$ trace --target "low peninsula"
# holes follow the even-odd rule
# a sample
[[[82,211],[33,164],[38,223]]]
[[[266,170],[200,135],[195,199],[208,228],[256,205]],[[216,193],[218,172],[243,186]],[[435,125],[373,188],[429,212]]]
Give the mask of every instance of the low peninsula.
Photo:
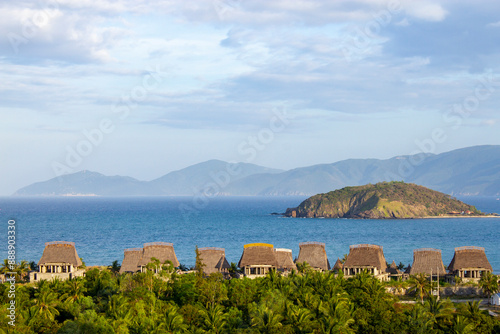
[[[290,217],[319,218],[349,218],[382,219],[399,219],[453,217],[483,217],[496,216],[483,213],[471,205],[466,204],[448,195],[414,184],[394,181],[351,187],[347,187],[323,194],[317,194],[305,200],[297,208],[288,208],[283,216]]]

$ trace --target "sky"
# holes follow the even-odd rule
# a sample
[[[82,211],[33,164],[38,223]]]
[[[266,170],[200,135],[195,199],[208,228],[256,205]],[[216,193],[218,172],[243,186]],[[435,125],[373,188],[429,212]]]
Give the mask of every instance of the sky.
[[[354,158],[386,158],[423,152],[438,153],[469,146],[500,143],[500,1],[432,0],[358,0],[313,1],[299,0],[201,0],[197,1],[85,0],[0,0],[0,195],[10,195],[23,186],[82,170],[92,170],[108,175],[126,175],[142,180],[152,180],[169,172],[211,159],[253,163],[274,168],[287,169]]]

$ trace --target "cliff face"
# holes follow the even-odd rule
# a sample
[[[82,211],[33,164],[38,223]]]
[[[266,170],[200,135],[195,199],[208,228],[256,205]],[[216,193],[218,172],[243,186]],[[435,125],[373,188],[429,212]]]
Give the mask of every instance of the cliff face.
[[[448,195],[418,185],[399,182],[385,182],[372,185],[349,187],[323,194],[319,194],[311,197],[302,202],[297,208],[288,208],[284,216],[293,217],[306,217],[311,218],[315,217],[334,218],[368,218],[372,219],[405,218],[416,218],[465,213],[472,215],[478,215],[483,214],[474,207],[452,198]]]

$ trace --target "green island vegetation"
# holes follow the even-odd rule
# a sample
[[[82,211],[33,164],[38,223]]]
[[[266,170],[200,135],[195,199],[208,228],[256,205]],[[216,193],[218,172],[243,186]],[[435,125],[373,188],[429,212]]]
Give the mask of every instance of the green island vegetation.
[[[315,195],[305,200],[296,208],[288,208],[284,216],[293,217],[303,217],[312,218],[316,217],[333,218],[359,218],[382,219],[393,218],[397,219],[408,218],[417,218],[447,216],[484,216],[484,214],[471,205],[466,204],[450,196],[415,184],[394,181],[351,187],[347,187],[323,194]]]
[[[169,261],[161,264],[154,257],[146,272],[119,274],[120,267],[117,260],[110,267],[88,268],[85,277],[65,281],[53,280],[30,283],[24,281],[30,265],[24,261],[17,265],[15,291],[15,328],[9,325],[8,312],[10,283],[0,284],[2,303],[0,333],[87,333],[92,334],[113,333],[378,333],[500,333],[500,320],[480,308],[478,300],[455,304],[447,298],[439,300],[431,294],[431,283],[424,275],[413,276],[407,281],[382,282],[365,271],[347,280],[339,273],[314,271],[305,263],[298,264],[299,270],[284,276],[272,270],[265,277],[253,279],[226,279],[219,273],[206,277],[203,272],[203,265],[197,256],[197,269],[186,273],[178,273]],[[478,284],[486,295],[498,291],[498,276],[490,275]],[[236,265],[232,263],[231,276],[237,275]],[[411,292],[411,297],[398,295],[404,290]],[[11,271],[4,262],[2,273]]]

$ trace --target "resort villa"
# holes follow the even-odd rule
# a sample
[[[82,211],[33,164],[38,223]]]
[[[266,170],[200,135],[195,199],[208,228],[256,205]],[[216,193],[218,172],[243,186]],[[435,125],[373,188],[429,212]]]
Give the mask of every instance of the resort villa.
[[[382,281],[387,281],[389,276],[382,246],[366,244],[350,245],[350,250],[343,266],[343,273],[346,278],[354,276],[363,271],[367,271]]]
[[[464,246],[462,247],[455,248],[454,256],[448,268],[449,274],[454,277],[457,276],[465,282],[470,281],[478,282],[485,271],[486,272],[492,272],[492,268],[486,256],[484,247]]]
[[[228,275],[230,266],[225,256],[225,248],[208,247],[203,248],[199,248],[198,250],[200,258],[203,264],[204,264],[203,271],[207,276],[213,273],[221,273],[224,275]]]
[[[297,268],[294,262],[293,261],[292,250],[290,249],[281,248],[277,248],[275,249],[274,249],[277,262],[277,269],[279,272],[288,273],[292,271],[293,270],[297,270]]]
[[[448,268],[448,275],[442,260],[441,250],[430,248],[414,249],[413,254],[413,262],[404,273],[397,268],[395,261],[388,267],[384,255],[382,246],[368,244],[350,245],[348,256],[343,264],[338,258],[332,269],[335,273],[343,272],[344,277],[348,278],[365,271],[384,281],[401,278],[405,279],[411,275],[424,274],[430,278],[446,277],[452,282],[456,276],[465,282],[472,281],[477,283],[485,272],[493,272],[483,247],[468,246],[455,248],[454,256]],[[304,242],[299,244],[300,249],[299,254],[294,263],[291,249],[281,248],[274,248],[273,244],[261,243],[253,243],[244,245],[244,249],[238,264],[244,275],[249,278],[264,277],[271,269],[286,274],[297,269],[296,263],[306,263],[315,270],[324,271],[331,270],[325,249],[325,244],[320,242]],[[81,267],[82,262],[77,253],[74,242],[64,241],[47,242],[41,258],[38,264],[40,270],[29,272],[30,281],[48,280],[55,278],[64,280],[84,276],[85,272]],[[133,273],[151,270],[157,273],[162,269],[158,267],[150,267],[154,257],[161,265],[170,260],[174,268],[180,265],[172,243],[162,242],[144,243],[143,248],[125,248],[120,273]],[[226,257],[224,248],[210,247],[197,249],[201,260],[204,265],[203,270],[206,275],[214,273],[221,273],[227,278],[231,267]]]
[[[438,277],[444,277],[446,274],[446,270],[443,263],[441,254],[441,250],[430,248],[422,248],[420,249],[415,249],[413,253],[413,262],[409,271],[409,275],[414,275],[422,273],[427,276]]]
[[[274,247],[272,244],[262,243],[253,243],[244,245],[243,253],[238,264],[245,276],[250,278],[263,277],[272,269],[277,269],[278,263],[275,254]]]
[[[403,277],[403,272],[400,270],[398,268],[394,260],[388,268],[387,269],[388,274],[389,272],[389,277],[392,279],[396,279],[396,280]]]
[[[120,271],[120,273],[130,272],[133,273],[138,271],[143,272],[148,271],[147,265],[151,262],[153,257],[159,260],[160,264],[164,264],[166,261],[170,261],[174,267],[178,267],[180,264],[176,256],[172,243],[162,242],[152,242],[150,243],[145,243],[142,248],[129,248],[124,250],[124,257]],[[153,270],[156,274],[162,269],[160,268],[154,268]]]
[[[142,248],[129,248],[124,250],[124,258],[120,269],[120,273],[134,273],[140,271],[139,262],[142,256],[143,250]]]
[[[343,270],[343,265],[340,259],[341,258],[338,258],[334,265],[332,269],[332,271],[336,273],[344,271]]]
[[[301,263],[305,262],[312,268],[322,271],[326,271],[330,270],[330,265],[327,256],[325,248],[325,243],[317,242],[304,242],[299,244],[300,249],[298,257],[294,263]]]
[[[30,281],[49,280],[55,278],[63,280],[70,279],[74,277],[84,276],[85,271],[79,268],[82,266],[82,262],[77,253],[74,242],[58,241],[54,241],[45,243],[45,248],[41,258],[38,263],[39,271],[37,272],[30,272],[29,277]]]

